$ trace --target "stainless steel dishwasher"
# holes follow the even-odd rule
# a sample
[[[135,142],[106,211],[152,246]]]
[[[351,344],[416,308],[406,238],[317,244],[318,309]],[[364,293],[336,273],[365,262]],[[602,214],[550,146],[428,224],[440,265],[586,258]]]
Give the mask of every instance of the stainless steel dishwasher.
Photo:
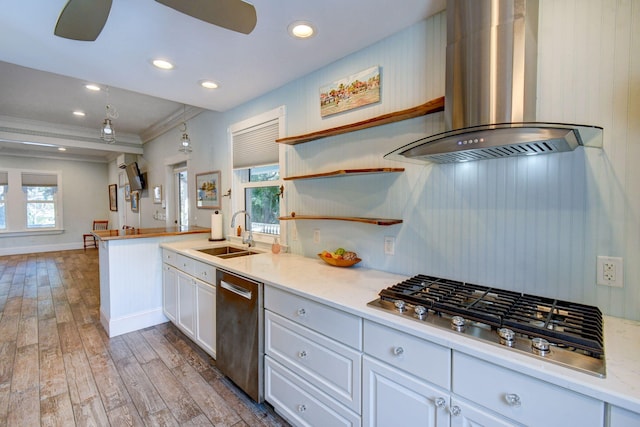
[[[263,284],[228,272],[218,269],[216,275],[216,364],[220,371],[230,379],[256,402],[262,402],[264,390],[263,383],[264,352],[263,333]]]

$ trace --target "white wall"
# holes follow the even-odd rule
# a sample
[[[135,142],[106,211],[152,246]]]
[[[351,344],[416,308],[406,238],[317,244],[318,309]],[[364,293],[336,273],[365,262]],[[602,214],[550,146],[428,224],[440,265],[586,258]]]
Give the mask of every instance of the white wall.
[[[109,214],[107,168],[107,164],[8,156],[0,156],[0,169],[5,168],[40,170],[53,170],[62,172],[62,181],[64,224],[64,230],[61,234],[41,235],[31,235],[19,237],[1,237],[0,242],[0,255],[63,250],[78,249],[83,247],[82,235],[90,230],[94,219],[109,219]]]
[[[288,241],[291,251],[313,258],[319,251],[340,246],[358,251],[364,266],[410,275],[424,273],[595,305],[607,314],[640,320],[640,195],[636,187],[640,179],[640,104],[640,34],[636,22],[640,22],[640,2],[597,0],[577,2],[569,0],[542,0],[539,43],[539,119],[604,125],[604,149],[585,149],[533,158],[503,159],[452,165],[414,165],[383,160],[384,154],[417,138],[444,130],[442,113],[285,148],[285,176],[329,171],[344,168],[392,166],[407,168],[403,174],[287,182],[284,202],[287,212],[403,218],[403,224],[388,227],[333,221],[289,221],[284,225],[297,228],[298,241]],[[286,105],[288,136],[324,129],[419,105],[444,94],[445,15],[440,14],[226,113],[205,112],[188,124],[195,149],[188,166],[191,174],[221,169],[223,190],[230,182],[227,126],[281,105]],[[378,104],[322,119],[319,112],[318,89],[329,82],[375,65],[382,67],[382,101]],[[623,256],[625,287],[621,289],[596,286],[596,255]],[[175,155],[178,132],[145,145],[145,158],[157,168],[156,162]],[[382,249],[385,235],[396,237],[396,256],[385,256]],[[196,210],[197,225],[208,226],[209,211]],[[320,229],[321,243],[313,244],[313,229]],[[223,211],[229,219],[229,199],[223,199]]]

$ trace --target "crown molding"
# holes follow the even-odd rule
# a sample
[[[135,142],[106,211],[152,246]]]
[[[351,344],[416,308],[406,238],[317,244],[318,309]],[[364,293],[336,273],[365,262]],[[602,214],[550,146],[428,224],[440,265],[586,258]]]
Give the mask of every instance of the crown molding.
[[[179,109],[164,119],[154,124],[141,132],[140,137],[143,144],[148,142],[162,135],[170,130],[195,117],[204,111],[207,111],[205,109],[193,106],[187,106],[183,109]]]

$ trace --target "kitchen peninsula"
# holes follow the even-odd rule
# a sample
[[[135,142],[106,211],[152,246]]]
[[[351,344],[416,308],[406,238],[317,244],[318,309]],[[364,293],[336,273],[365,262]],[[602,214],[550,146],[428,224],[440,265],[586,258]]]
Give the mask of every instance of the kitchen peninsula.
[[[211,229],[200,227],[160,227],[156,228],[135,228],[115,230],[92,231],[99,242],[100,283],[100,315],[101,323],[110,337],[111,337],[168,321],[162,311],[162,260],[160,244],[165,243],[201,238],[203,233],[209,233]]]

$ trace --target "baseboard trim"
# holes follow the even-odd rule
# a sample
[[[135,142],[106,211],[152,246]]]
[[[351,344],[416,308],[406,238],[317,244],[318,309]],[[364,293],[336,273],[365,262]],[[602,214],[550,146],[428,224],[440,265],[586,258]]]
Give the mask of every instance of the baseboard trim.
[[[83,249],[83,245],[82,242],[70,242],[72,243],[58,244],[44,245],[24,246],[20,247],[0,248],[0,256],[15,255],[48,252]]]
[[[102,325],[110,338],[149,327],[168,322],[169,320],[163,313],[162,307],[147,311],[136,313],[118,318],[110,318],[100,309],[100,320]]]

